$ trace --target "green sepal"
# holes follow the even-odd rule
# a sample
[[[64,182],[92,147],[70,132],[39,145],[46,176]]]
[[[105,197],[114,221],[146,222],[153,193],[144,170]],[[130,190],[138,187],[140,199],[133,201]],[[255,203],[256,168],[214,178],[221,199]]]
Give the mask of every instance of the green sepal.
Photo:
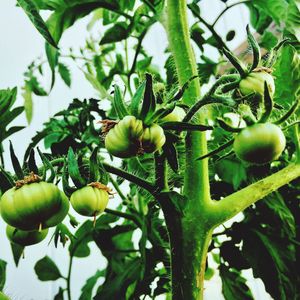
[[[216,119],[221,128],[229,132],[237,133],[241,131],[242,129],[243,128],[239,128],[233,127],[221,118],[218,118]]]
[[[30,151],[28,162],[27,164],[28,166],[29,171],[34,172],[34,174],[35,174],[39,175],[38,168],[36,164],[35,157],[35,153],[33,148],[31,148]]]
[[[248,24],[246,28],[247,34],[247,39],[250,46],[252,50],[253,54],[253,60],[252,65],[250,69],[250,72],[254,70],[259,64],[261,57],[260,47],[259,47],[258,43],[252,34],[249,28],[249,26]]]
[[[114,90],[113,107],[115,110],[119,118],[119,119],[123,119],[125,116],[129,115],[129,112],[128,112],[124,102],[123,100],[123,96],[122,96],[120,88],[117,86],[119,85],[115,85]]]
[[[297,109],[300,103],[300,96],[299,96],[294,103],[286,113],[281,117],[277,120],[273,122],[274,124],[278,125],[286,121]]]
[[[20,180],[24,179],[24,174],[20,164],[16,155],[15,154],[12,143],[10,140],[10,154],[13,167],[13,168],[18,179]]]
[[[83,179],[80,173],[78,163],[73,150],[70,146],[68,153],[68,168],[69,174],[73,182],[77,188],[80,188],[86,185],[86,180]]]
[[[258,122],[260,123],[264,123],[267,122],[272,112],[273,108],[273,101],[270,95],[267,83],[265,81],[264,84],[264,111],[261,116]]]
[[[39,148],[37,148],[39,154],[41,158],[43,165],[43,175],[42,180],[48,182],[53,182],[55,177],[55,171],[51,163],[45,155],[41,152]],[[47,173],[47,169],[51,170],[50,171],[50,177],[47,179],[46,180]]]
[[[198,124],[194,124],[186,122],[165,122],[160,125],[163,129],[167,130],[171,130],[190,131],[200,131],[213,130],[213,127],[211,126]]]
[[[224,150],[230,146],[234,143],[234,139],[232,139],[227,142],[223,144],[214,150],[213,150],[202,156],[196,159],[197,160],[202,160],[206,158],[210,157]]]
[[[11,188],[14,186],[14,181],[13,177],[0,166],[0,189],[2,192],[2,193]]]
[[[139,116],[139,107],[141,102],[143,98],[143,96],[145,92],[146,83],[145,81],[141,83],[137,89],[131,101],[131,106],[130,104],[131,111],[131,115],[132,115],[138,118]]]
[[[177,173],[179,169],[178,154],[177,150],[174,143],[170,142],[167,141],[165,145],[163,147],[163,152],[166,158],[169,165],[174,172]]]
[[[89,182],[95,182],[100,180],[100,174],[98,164],[98,148],[95,148],[92,153],[89,160]]]
[[[144,95],[141,112],[139,118],[140,119],[143,121],[145,121],[152,116],[152,115],[155,111],[156,107],[156,101],[155,96],[153,92],[152,86],[153,80],[152,82],[152,77],[150,74],[146,74],[146,83]]]
[[[67,161],[65,158],[64,163],[62,175],[62,184],[64,193],[69,197],[73,194],[72,193],[76,191],[77,189],[69,185],[69,179],[68,166]]]
[[[230,51],[224,48],[222,49],[224,54],[228,59],[231,63],[236,69],[241,76],[242,78],[246,77],[247,73],[243,66],[242,62]]]

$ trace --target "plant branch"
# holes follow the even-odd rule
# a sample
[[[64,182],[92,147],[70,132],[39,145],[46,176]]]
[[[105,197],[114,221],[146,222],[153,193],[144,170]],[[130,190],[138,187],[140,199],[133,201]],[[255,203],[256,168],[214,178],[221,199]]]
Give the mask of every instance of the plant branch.
[[[152,194],[155,194],[155,186],[149,182],[132,174],[125,171],[116,167],[111,166],[106,163],[103,163],[103,165],[106,171],[110,173],[114,174],[123,178],[143,188]]]
[[[70,256],[69,262],[68,273],[66,280],[67,284],[67,288],[68,300],[71,300],[71,285],[70,287],[71,281],[71,273],[73,261],[74,256]]]
[[[166,191],[169,189],[168,186],[168,179],[167,172],[166,157],[161,154],[156,152],[155,155],[155,184],[159,191]]]
[[[215,222],[216,226],[230,219],[257,201],[262,199],[269,194],[283,186],[287,184],[291,181],[297,179],[300,175],[300,163],[295,163],[297,164],[292,164],[285,168],[271,175],[236,192],[217,202],[214,202],[214,204],[211,208],[214,214]]]
[[[242,4],[248,3],[251,1],[247,0],[245,1],[243,1],[235,3],[231,5],[228,5],[218,16],[212,24],[211,26],[214,27],[216,24],[226,11],[230,9],[235,6]]]
[[[107,213],[124,218],[128,220],[130,220],[134,222],[137,226],[137,227],[141,228],[142,226],[142,222],[135,216],[131,214],[107,208],[105,210],[106,214]]]

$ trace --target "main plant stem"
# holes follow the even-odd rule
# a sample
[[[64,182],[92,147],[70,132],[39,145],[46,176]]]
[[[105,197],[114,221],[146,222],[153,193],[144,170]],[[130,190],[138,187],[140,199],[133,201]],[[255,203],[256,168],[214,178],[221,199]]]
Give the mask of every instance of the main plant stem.
[[[207,146],[205,133],[201,132],[189,132],[186,138],[186,162],[184,178],[184,194],[187,198],[187,202],[183,213],[182,214],[175,209],[164,204],[169,202],[165,199],[160,199],[166,220],[167,225],[170,238],[171,252],[172,300],[199,300],[203,299],[205,265],[208,247],[211,239],[212,227],[207,217],[207,213],[211,204],[209,188],[209,182],[208,165],[207,160],[196,161],[197,158],[203,155],[207,152]],[[189,79],[198,74],[195,57],[191,46],[189,30],[187,18],[187,5],[186,0],[168,0],[166,9],[167,17],[167,33],[170,47],[175,63],[180,86],[183,86]],[[196,101],[200,99],[200,84],[199,80],[193,80],[184,95],[183,100],[185,104],[192,106]],[[194,120],[198,123],[203,123],[204,119],[200,114],[196,114]]]

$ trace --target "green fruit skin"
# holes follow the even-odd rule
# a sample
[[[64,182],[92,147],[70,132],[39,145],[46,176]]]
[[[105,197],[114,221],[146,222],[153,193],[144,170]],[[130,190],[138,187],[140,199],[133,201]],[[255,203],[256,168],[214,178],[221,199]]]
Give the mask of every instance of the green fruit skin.
[[[81,215],[86,216],[94,216],[98,215],[104,211],[108,203],[109,197],[107,191],[94,187],[90,186],[86,186],[74,192],[71,196],[70,200],[71,204],[75,211]]]
[[[149,127],[144,129],[144,133],[141,140],[143,150],[147,153],[151,153],[161,149],[164,144],[166,140],[165,134],[164,133],[163,128],[156,124],[154,124]]]
[[[235,152],[238,157],[243,161],[258,165],[267,163],[277,159],[281,154],[285,148],[286,144],[286,140],[284,135],[281,129],[277,126],[273,124],[269,123],[260,123],[247,127],[240,132],[235,138],[233,146]]]
[[[127,158],[135,156],[138,152],[140,145],[139,139],[140,139],[143,133],[143,122],[137,119],[133,116],[126,116],[116,125],[109,131],[105,138],[105,146],[108,152],[113,155],[117,157],[123,158]]]
[[[163,118],[162,119],[161,121],[166,122],[181,122],[184,118],[186,114],[184,109],[180,107],[176,106],[172,112]]]
[[[258,72],[251,72],[246,78],[241,80],[239,85],[239,89],[240,89],[242,95],[248,95],[252,93],[254,93],[260,97],[264,96],[264,82],[266,82],[269,90],[270,95],[272,98],[275,92],[275,85],[274,80],[272,75],[264,71],[260,71]]]
[[[2,217],[7,224],[22,230],[36,230],[42,228],[46,228],[55,226],[61,222],[67,214],[69,209],[69,201],[65,194],[54,184],[45,182],[40,182],[36,183],[26,184],[17,189],[15,187],[8,190],[2,195],[0,203],[0,209]]]
[[[9,225],[7,225],[6,230],[6,234],[9,240],[13,243],[23,246],[27,246],[39,243],[40,242],[45,239],[48,233],[48,228],[40,231],[34,230],[36,231],[24,231],[16,228]]]
[[[0,300],[11,300],[11,299],[0,291]]]

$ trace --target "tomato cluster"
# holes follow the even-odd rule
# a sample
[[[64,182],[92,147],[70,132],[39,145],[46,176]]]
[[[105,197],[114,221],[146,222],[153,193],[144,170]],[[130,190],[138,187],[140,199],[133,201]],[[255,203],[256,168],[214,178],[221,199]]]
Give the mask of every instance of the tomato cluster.
[[[135,156],[142,153],[151,153],[156,151],[160,149],[164,144],[166,140],[163,129],[159,125],[155,124],[145,127],[142,121],[137,119],[133,116],[125,116],[120,122],[110,129],[105,138],[105,146],[109,153],[117,157],[123,158],[127,158]]]

